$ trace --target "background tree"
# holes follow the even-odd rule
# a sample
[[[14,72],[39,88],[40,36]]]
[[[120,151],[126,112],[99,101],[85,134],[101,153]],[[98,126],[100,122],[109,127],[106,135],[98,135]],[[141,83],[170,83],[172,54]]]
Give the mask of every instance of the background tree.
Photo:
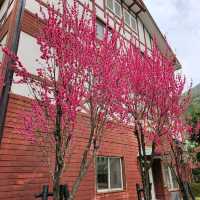
[[[197,85],[191,89],[192,95],[192,97],[191,102],[185,115],[186,120],[187,122],[191,127],[190,133],[191,133],[190,141],[193,142],[195,142],[197,146],[198,145],[200,144],[200,128],[199,124],[200,118],[200,84]]]

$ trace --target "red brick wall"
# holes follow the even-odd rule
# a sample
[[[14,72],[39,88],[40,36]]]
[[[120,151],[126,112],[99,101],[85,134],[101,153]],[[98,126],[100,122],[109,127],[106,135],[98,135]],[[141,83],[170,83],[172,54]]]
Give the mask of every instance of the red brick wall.
[[[23,97],[12,94],[10,96],[4,131],[3,138],[0,148],[0,198],[5,200],[9,199],[24,200],[34,199],[34,194],[41,190],[42,185],[50,183],[51,179],[47,169],[49,169],[46,163],[40,147],[38,145],[32,144],[23,137],[15,127],[21,126],[23,121],[22,114],[25,110],[29,108],[30,100],[24,97]],[[124,191],[112,193],[96,194],[94,167],[91,166],[86,176],[82,182],[76,197],[76,200],[89,200],[93,199],[104,200],[136,200],[136,195],[135,184],[139,182],[140,178],[137,166],[137,147],[136,140],[131,133],[130,129],[124,126],[117,126],[109,130],[105,131],[102,145],[98,154],[106,156],[119,156],[123,157],[124,163]],[[62,182],[71,185],[78,172],[81,153],[86,143],[86,134],[89,129],[88,119],[86,115],[80,114],[78,117],[73,145],[73,152],[69,168],[63,175]]]

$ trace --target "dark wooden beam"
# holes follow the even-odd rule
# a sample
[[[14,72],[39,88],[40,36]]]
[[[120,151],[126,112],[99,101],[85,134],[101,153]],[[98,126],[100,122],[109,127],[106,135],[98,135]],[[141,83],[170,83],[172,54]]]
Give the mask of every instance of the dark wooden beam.
[[[10,57],[7,63],[5,75],[3,89],[2,87],[2,92],[0,98],[0,145],[3,137],[3,135],[4,125],[6,116],[8,103],[10,90],[11,88],[13,77],[14,72],[12,68],[13,63],[11,58]],[[16,9],[12,17],[12,18],[16,19],[12,22],[13,24],[12,31],[8,37],[12,38],[11,39],[10,43],[11,45],[10,50],[15,54],[17,54],[18,47],[21,28],[22,19],[25,7],[25,1],[27,0],[18,0],[15,5],[16,7],[12,9]]]
[[[136,4],[136,0],[134,0],[133,3],[128,6],[128,9],[130,9]]]
[[[0,0],[0,8],[1,10],[1,6],[3,5],[4,0]]]
[[[140,12],[141,14],[142,10],[140,7],[140,10],[135,13],[136,16],[138,16]]]
[[[129,6],[126,2],[125,4],[125,1],[123,0],[123,4],[127,6],[129,10],[130,9],[135,5],[136,5],[141,9],[136,13],[139,14],[141,12],[145,12],[146,11],[144,3],[143,4],[142,0],[133,0],[133,1]]]
[[[145,12],[146,11],[144,3],[143,4],[142,0],[137,0],[137,4],[139,8],[140,6],[141,11]]]

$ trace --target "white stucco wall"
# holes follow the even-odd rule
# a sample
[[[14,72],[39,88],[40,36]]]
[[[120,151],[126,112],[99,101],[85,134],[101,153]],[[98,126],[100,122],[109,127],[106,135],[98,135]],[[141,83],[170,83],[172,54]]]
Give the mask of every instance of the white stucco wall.
[[[17,55],[22,63],[30,73],[35,74],[36,74],[36,69],[39,65],[39,63],[35,60],[40,58],[40,49],[38,44],[37,43],[35,38],[31,36],[24,32],[21,32],[20,37],[18,51]],[[30,91],[28,88],[25,84],[19,84],[13,83],[11,89],[12,92],[17,94],[30,97]],[[17,78],[14,74],[14,81],[18,80],[17,79]]]
[[[0,43],[2,46],[6,45],[7,35],[8,34],[4,35],[4,36],[0,42]],[[2,62],[3,54],[3,53],[0,49],[0,62]]]

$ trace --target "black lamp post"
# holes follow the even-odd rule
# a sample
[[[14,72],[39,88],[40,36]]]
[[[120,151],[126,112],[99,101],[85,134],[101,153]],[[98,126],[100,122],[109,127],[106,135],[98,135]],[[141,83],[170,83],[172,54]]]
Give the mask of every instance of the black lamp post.
[[[12,59],[9,58],[7,65],[5,74],[4,83],[2,90],[2,92],[0,98],[0,144],[2,139],[4,126],[6,114],[8,103],[9,97],[9,93],[11,88],[13,77],[14,72],[12,68]],[[15,54],[17,54],[18,47],[21,29],[21,24],[23,16],[25,5],[26,0],[18,0],[17,5],[15,23],[12,35],[11,42],[10,50]]]

